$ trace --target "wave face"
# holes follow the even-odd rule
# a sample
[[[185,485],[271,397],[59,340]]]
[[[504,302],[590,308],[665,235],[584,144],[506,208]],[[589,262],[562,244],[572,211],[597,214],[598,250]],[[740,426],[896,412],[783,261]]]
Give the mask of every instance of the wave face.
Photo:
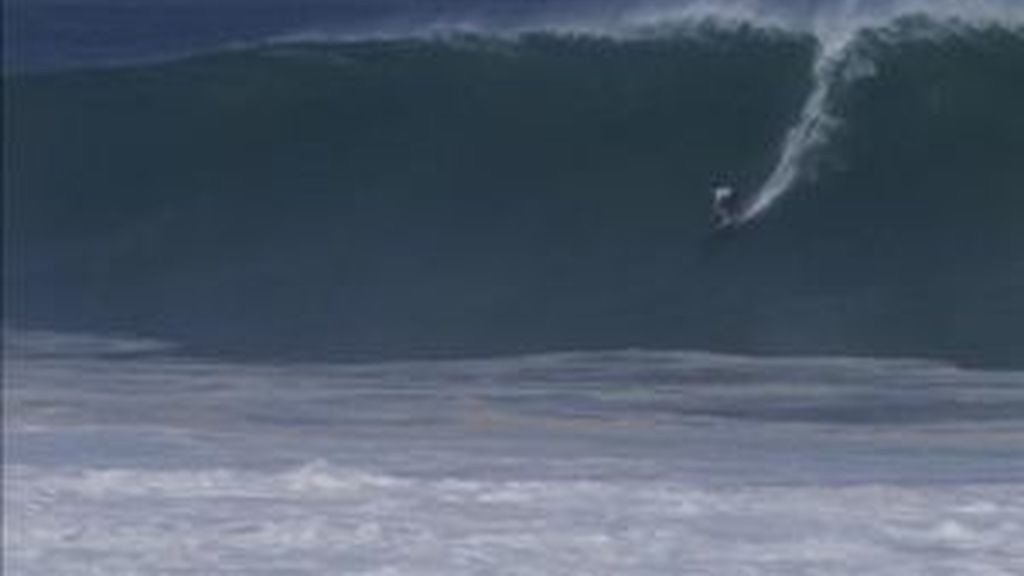
[[[177,341],[207,352],[350,359],[624,347],[686,347],[766,353],[821,353],[936,356],[969,363],[1020,364],[1024,357],[1024,111],[1024,34],[1019,30],[906,18],[856,34],[837,64],[822,67],[820,43],[810,35],[738,25],[614,39],[582,35],[529,34],[510,39],[471,36],[263,46],[146,66],[19,75],[7,79],[7,322],[30,327],[125,332]],[[732,234],[710,234],[709,190],[725,181],[750,197],[769,183],[785,158],[786,135],[799,128],[816,93],[818,120],[828,122],[827,138],[814,138],[770,210]]]

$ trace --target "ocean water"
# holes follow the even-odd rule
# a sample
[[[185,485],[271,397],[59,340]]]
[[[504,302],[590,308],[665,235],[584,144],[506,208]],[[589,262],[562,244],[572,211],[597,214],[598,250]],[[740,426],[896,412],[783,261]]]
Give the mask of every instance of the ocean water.
[[[1024,34],[1014,12],[997,19],[978,14],[909,13],[839,33],[787,27],[756,19],[691,18],[611,31],[548,30],[353,39],[294,35],[158,62],[16,73],[6,80],[7,320],[20,328],[130,335],[179,343],[203,354],[357,361],[639,347],[751,353],[930,357],[979,366],[1020,366],[1024,353],[1024,227],[1020,226],[1024,139]],[[740,228],[716,234],[711,224],[710,191],[721,183],[733,186],[743,200]]]
[[[934,362],[829,358],[759,358],[683,352],[630,351],[553,354],[473,360],[340,365],[239,364],[186,358],[149,343],[40,333],[9,334],[6,365],[5,572],[11,574],[774,574],[1011,575],[1024,565],[1024,373],[969,371]]]
[[[462,574],[1015,575],[1024,573],[1024,69],[1024,3],[992,0],[490,1],[14,0],[4,6],[4,574],[297,574],[454,575]],[[710,192],[720,185],[737,190],[736,227],[714,229]]]

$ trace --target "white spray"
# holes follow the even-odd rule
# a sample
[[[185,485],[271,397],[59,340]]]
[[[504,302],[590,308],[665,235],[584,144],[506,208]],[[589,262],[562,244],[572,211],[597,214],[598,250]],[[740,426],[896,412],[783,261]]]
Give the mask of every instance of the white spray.
[[[773,170],[761,187],[751,198],[740,217],[740,221],[748,221],[757,217],[763,213],[771,206],[802,177],[813,172],[813,168],[807,165],[813,153],[826,143],[838,121],[828,113],[828,105],[832,83],[830,79],[833,60],[819,56],[815,68],[814,86],[803,106],[796,122],[789,130],[784,140],[779,158]]]
[[[816,176],[819,154],[823,146],[828,144],[840,122],[831,111],[833,94],[840,86],[874,74],[875,68],[868,55],[858,49],[858,38],[865,29],[875,29],[902,16],[913,14],[925,14],[944,21],[951,32],[958,26],[970,27],[970,23],[990,25],[1009,22],[1020,22],[1024,12],[1024,7],[1015,0],[908,0],[875,3],[876,10],[865,10],[859,0],[848,0],[812,24],[819,46],[814,63],[812,88],[795,122],[784,138],[778,159],[771,173],[758,190],[750,196],[736,219],[737,223],[746,223],[761,216],[795,186]]]
[[[848,75],[841,73],[848,63],[849,54],[859,32],[859,26],[852,24],[853,19],[841,18],[830,21],[851,23],[851,27],[840,29],[819,30],[817,36],[819,43],[814,63],[812,88],[795,122],[785,136],[778,159],[772,171],[760,188],[749,199],[738,218],[739,223],[747,222],[760,216],[802,179],[813,178],[816,172],[816,155],[829,141],[839,123],[838,119],[832,115],[830,108],[832,95],[837,83],[849,80]],[[847,16],[852,15],[856,3],[847,3]]]

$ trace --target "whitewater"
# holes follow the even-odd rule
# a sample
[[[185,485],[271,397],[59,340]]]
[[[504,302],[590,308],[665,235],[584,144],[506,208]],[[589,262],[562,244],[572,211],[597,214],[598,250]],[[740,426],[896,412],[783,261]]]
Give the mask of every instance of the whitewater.
[[[837,358],[756,358],[687,352],[625,350],[456,361],[289,365],[245,364],[189,358],[155,342],[44,333],[8,333],[6,354],[5,573],[13,575],[246,574],[745,574],[1010,575],[1024,567],[1024,373],[968,371],[934,362]]]

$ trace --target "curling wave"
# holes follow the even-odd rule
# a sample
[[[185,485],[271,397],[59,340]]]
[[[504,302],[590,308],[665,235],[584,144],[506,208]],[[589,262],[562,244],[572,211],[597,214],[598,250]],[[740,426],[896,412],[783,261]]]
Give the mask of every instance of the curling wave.
[[[506,38],[472,35],[317,43],[279,43],[145,66],[18,75],[7,79],[8,322],[33,327],[130,332],[217,352],[358,358],[638,346],[707,348],[761,352],[928,355],[970,362],[1019,364],[1024,357],[1024,235],[1022,198],[1024,36],[1019,27],[908,17],[858,31],[834,51],[819,35],[746,25],[630,37],[535,33]],[[729,236],[709,233],[709,189],[724,180],[747,197],[746,217],[770,216]]]

